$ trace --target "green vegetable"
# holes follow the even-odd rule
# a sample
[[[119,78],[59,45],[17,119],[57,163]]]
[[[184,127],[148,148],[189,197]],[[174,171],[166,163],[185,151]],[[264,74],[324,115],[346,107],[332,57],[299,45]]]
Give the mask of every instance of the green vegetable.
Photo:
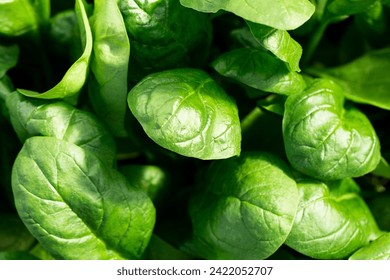
[[[202,259],[258,260],[357,259],[388,259],[390,220],[390,132],[389,128],[390,108],[390,0],[85,0],[63,1],[35,0],[0,0],[0,259],[82,260],[87,259],[161,260]]]
[[[233,13],[247,20],[262,24],[279,29],[286,30],[295,29],[300,26],[310,18],[314,11],[314,7],[310,1],[304,0],[287,1],[283,0],[268,1],[264,0],[254,1],[256,0],[241,0],[237,1],[231,0],[217,0],[213,1],[199,0],[179,0],[184,6],[192,8],[202,12],[210,13],[214,13],[222,9]]]
[[[388,233],[383,235],[379,238],[368,245],[362,248],[353,254],[349,259],[352,260],[390,260],[390,233]]]
[[[240,153],[241,136],[237,108],[234,100],[225,93],[221,87],[204,72],[196,69],[178,69],[161,72],[147,76],[131,90],[128,96],[128,104],[132,112],[141,124],[148,136],[161,146],[182,155],[203,159],[218,159],[231,157]]]
[[[358,177],[373,171],[379,162],[380,158],[380,147],[379,140],[369,120],[358,109],[351,107],[344,107],[344,98],[342,88],[332,81],[323,79],[316,81],[303,92],[289,96],[286,102],[283,123],[283,136],[287,156],[293,167],[305,174],[321,180],[336,180],[351,177]]]
[[[213,163],[208,170],[200,184],[200,188],[190,204],[190,213],[194,230],[194,241],[198,247],[198,254],[203,257],[211,259],[263,259],[268,257],[282,245],[290,232],[297,209],[298,201],[297,186],[291,176],[287,165],[277,157],[266,153],[255,152],[251,153],[244,153],[239,157]]]
[[[237,80],[242,83],[251,87],[259,90],[287,95],[302,91],[306,85],[302,77],[294,71],[289,70],[289,67],[282,61],[264,51],[246,48],[241,48],[225,53],[216,59],[212,64],[213,68],[219,73],[224,76]]]
[[[380,235],[379,231],[369,209],[359,194],[359,188],[352,179],[346,179],[342,181],[326,184],[312,179],[298,178],[299,201],[298,210],[291,232],[286,241],[287,245],[307,256],[320,259],[342,259],[348,257],[357,249],[367,244]]]
[[[112,131],[114,135],[122,137],[126,135],[124,124],[125,121],[127,89],[127,75],[130,52],[130,45],[125,26],[118,7],[115,0],[107,1],[95,1],[94,14],[92,18],[92,31],[94,39],[93,53],[91,63],[91,69],[93,73],[93,80],[89,82],[91,100],[96,112]]]

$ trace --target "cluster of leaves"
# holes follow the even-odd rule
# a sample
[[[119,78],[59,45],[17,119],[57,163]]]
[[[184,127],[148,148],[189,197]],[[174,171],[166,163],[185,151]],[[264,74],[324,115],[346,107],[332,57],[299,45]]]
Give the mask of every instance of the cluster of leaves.
[[[390,135],[387,129],[390,106],[390,0],[153,0],[103,0],[87,1],[11,0],[0,2],[0,103],[1,107],[0,258],[7,259],[390,259],[390,167],[386,160],[390,158]]]

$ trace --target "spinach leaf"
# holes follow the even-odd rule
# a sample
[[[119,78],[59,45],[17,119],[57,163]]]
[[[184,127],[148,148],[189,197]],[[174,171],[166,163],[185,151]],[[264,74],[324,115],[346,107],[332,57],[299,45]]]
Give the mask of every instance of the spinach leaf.
[[[216,0],[212,1],[202,0],[180,0],[181,4],[186,7],[192,8],[205,13],[215,13],[220,10],[223,10],[231,12],[247,20],[257,23],[266,25],[275,28],[285,30],[296,29],[309,19],[314,12],[315,8],[311,2],[306,0],[275,0],[271,2],[268,0]]]
[[[280,60],[267,52],[255,49],[243,48],[230,51],[221,55],[212,63],[212,67],[219,73],[224,76],[234,79],[244,84],[259,90],[287,95],[294,93],[301,92],[306,86],[302,76],[295,72],[290,70],[286,63]]]
[[[200,183],[200,188],[190,203],[190,215],[192,220],[194,236],[194,241],[197,245],[199,256],[210,259],[263,259],[268,257],[276,251],[284,242],[290,232],[298,205],[298,195],[296,183],[291,177],[288,166],[277,157],[270,154],[258,152],[244,153],[239,157],[226,160],[213,162]]]
[[[352,260],[390,260],[390,233],[386,233],[368,245],[362,248],[353,254],[349,259]]]
[[[240,154],[241,132],[237,108],[233,99],[225,93],[221,87],[203,71],[196,69],[175,69],[152,74],[148,76],[140,82],[128,93],[128,104],[133,114],[138,120],[149,137],[162,147],[185,156],[203,159],[218,159],[231,157]]]
[[[0,17],[2,20],[0,27],[0,36],[14,37],[23,35],[29,32],[36,32],[38,27],[37,18],[34,9],[29,0],[10,0],[6,1],[0,1]]]
[[[84,4],[82,0],[76,0],[75,10],[77,16],[84,47],[84,51],[80,58],[75,62],[72,65],[65,74],[59,83],[49,90],[43,93],[38,93],[30,90],[18,89],[19,92],[26,96],[44,99],[49,99],[64,98],[73,96],[79,93],[85,82],[88,74],[89,62],[92,50],[92,34]]]
[[[17,211],[27,227],[47,251],[57,258],[66,259],[119,259],[126,258],[135,259],[139,258],[146,247],[152,233],[155,217],[155,211],[153,205],[143,191],[129,185],[124,177],[114,169],[110,168],[92,153],[71,143],[49,137],[38,136],[27,139],[14,164],[12,179]]]
[[[307,178],[301,177],[297,179],[300,200],[297,213],[290,233],[286,241],[286,244],[299,252],[311,257],[319,259],[341,259],[349,257],[353,252],[361,247],[366,245],[381,234],[373,218],[369,209],[363,200],[359,195],[359,187],[351,178],[326,184],[322,182]]]
[[[204,65],[208,56],[211,42],[211,35],[212,29],[209,16],[181,6],[178,0],[156,0],[152,1],[140,0],[120,0],[119,5],[131,43],[131,59],[129,71],[129,80],[137,82],[146,75],[155,72],[173,68],[190,67],[199,67]]]
[[[322,79],[316,81],[304,91],[298,94],[290,95],[287,99],[285,106],[285,112],[283,120],[283,136],[287,156],[293,167],[305,174],[321,180],[335,180],[350,177],[358,177],[373,171],[379,162],[380,158],[380,147],[379,140],[374,129],[366,116],[356,108],[348,107],[344,108],[343,90],[335,83],[328,80]]]
[[[390,83],[387,73],[390,71],[390,49],[383,49],[368,53],[361,57],[347,64],[332,68],[320,69],[311,69],[311,73],[336,81],[343,89],[345,96],[355,102],[373,105],[390,111],[390,95],[388,94],[388,90]]]
[[[4,45],[0,44],[0,79],[5,75],[8,70],[16,66],[18,59],[19,53],[19,49],[18,45]]]
[[[37,258],[33,255],[27,252],[17,251],[15,252],[0,252],[0,260],[40,260]]]
[[[64,102],[56,102],[48,103],[44,101],[27,98],[15,92],[8,95],[7,102],[7,106],[10,112],[11,122],[20,139],[24,142],[28,137],[41,135],[53,137],[73,143],[96,154],[102,161],[110,166],[114,165],[116,160],[115,145],[111,135],[107,130],[97,119],[94,115],[78,109]]]
[[[94,12],[92,18],[92,31],[94,39],[91,66],[93,77],[89,84],[89,93],[92,104],[96,112],[111,130],[115,136],[126,136],[124,125],[126,111],[127,86],[128,65],[130,54],[130,45],[123,19],[115,0],[103,1],[105,0],[95,1]]]
[[[292,71],[300,71],[299,62],[301,58],[302,54],[302,48],[299,43],[292,38],[287,31],[280,30],[263,25],[254,23],[247,21],[247,23],[254,38],[259,45],[273,53],[277,57],[281,60],[287,63],[287,64]]]

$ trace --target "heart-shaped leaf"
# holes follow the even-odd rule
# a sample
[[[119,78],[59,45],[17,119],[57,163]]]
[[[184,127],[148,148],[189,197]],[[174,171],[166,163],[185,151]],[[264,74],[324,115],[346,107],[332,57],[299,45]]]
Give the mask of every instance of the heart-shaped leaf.
[[[379,140],[368,118],[360,111],[352,107],[344,108],[344,100],[343,91],[335,82],[324,79],[314,81],[311,86],[301,93],[291,95],[287,98],[283,123],[283,133],[286,152],[288,158],[293,167],[305,174],[321,180],[335,180],[344,178],[361,176],[374,170],[380,160],[380,147]]]

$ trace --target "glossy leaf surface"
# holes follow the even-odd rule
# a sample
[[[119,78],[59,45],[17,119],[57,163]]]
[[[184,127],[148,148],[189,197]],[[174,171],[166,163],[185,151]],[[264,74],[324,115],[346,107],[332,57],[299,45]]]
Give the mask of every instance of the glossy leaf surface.
[[[187,7],[192,8],[205,13],[215,13],[220,10],[223,10],[231,12],[247,20],[279,29],[286,30],[295,29],[300,26],[309,19],[314,12],[315,8],[311,2],[306,0],[275,0],[271,1],[267,0],[216,0],[212,1],[204,0],[180,0],[181,4]]]
[[[390,233],[386,233],[368,245],[362,248],[352,255],[349,259],[352,260],[390,260]]]
[[[298,205],[298,194],[295,182],[291,177],[287,165],[277,157],[266,153],[254,152],[252,153],[243,153],[240,157],[214,162],[208,170],[197,193],[190,204],[190,213],[194,230],[194,237],[198,245],[199,254],[203,257],[209,259],[264,259],[274,253],[284,242],[290,232]]]
[[[297,214],[295,218],[294,225],[287,239],[286,244],[301,253],[313,258],[322,259],[341,259],[349,257],[352,253],[361,247],[367,245],[370,241],[375,239],[380,233],[373,218],[369,209],[359,194],[359,188],[352,179],[348,179],[330,184],[326,184],[309,178],[301,178],[297,180],[300,200]]]
[[[94,12],[92,19],[92,31],[94,39],[93,46],[93,52],[91,62],[91,68],[93,75],[93,80],[90,81],[89,88],[89,94],[96,113],[106,124],[116,136],[126,136],[124,125],[126,109],[126,100],[128,91],[127,86],[128,66],[130,54],[130,45],[123,19],[115,0],[104,1],[95,1]]]
[[[134,259],[139,258],[146,247],[154,226],[155,212],[153,205],[143,191],[129,185],[126,180],[119,172],[110,168],[92,153],[73,144],[50,137],[32,137],[26,141],[14,164],[12,179],[13,190],[19,215],[29,230],[39,241],[45,249],[57,258],[66,259],[118,259],[127,258]]]
[[[138,120],[149,137],[161,146],[175,152],[185,156],[203,159],[217,159],[231,157],[240,153],[241,131],[236,104],[232,98],[226,94],[220,86],[203,71],[195,69],[175,69],[149,75],[139,83],[128,94],[128,104],[133,114]]]
[[[283,133],[286,152],[288,158],[293,167],[305,174],[321,180],[335,180],[350,177],[358,177],[373,171],[379,162],[380,158],[380,143],[375,131],[367,117],[357,109],[352,107],[344,108],[344,101],[343,90],[336,84],[328,80],[318,80],[300,94],[291,95],[287,98],[283,123]]]
[[[298,93],[304,89],[306,85],[302,77],[294,71],[289,70],[288,66],[282,61],[278,59],[274,56],[264,51],[246,48],[241,48],[223,54],[216,59],[212,64],[213,67],[217,72],[226,77],[231,78],[251,87],[268,92],[277,93],[287,95],[295,93]]]

